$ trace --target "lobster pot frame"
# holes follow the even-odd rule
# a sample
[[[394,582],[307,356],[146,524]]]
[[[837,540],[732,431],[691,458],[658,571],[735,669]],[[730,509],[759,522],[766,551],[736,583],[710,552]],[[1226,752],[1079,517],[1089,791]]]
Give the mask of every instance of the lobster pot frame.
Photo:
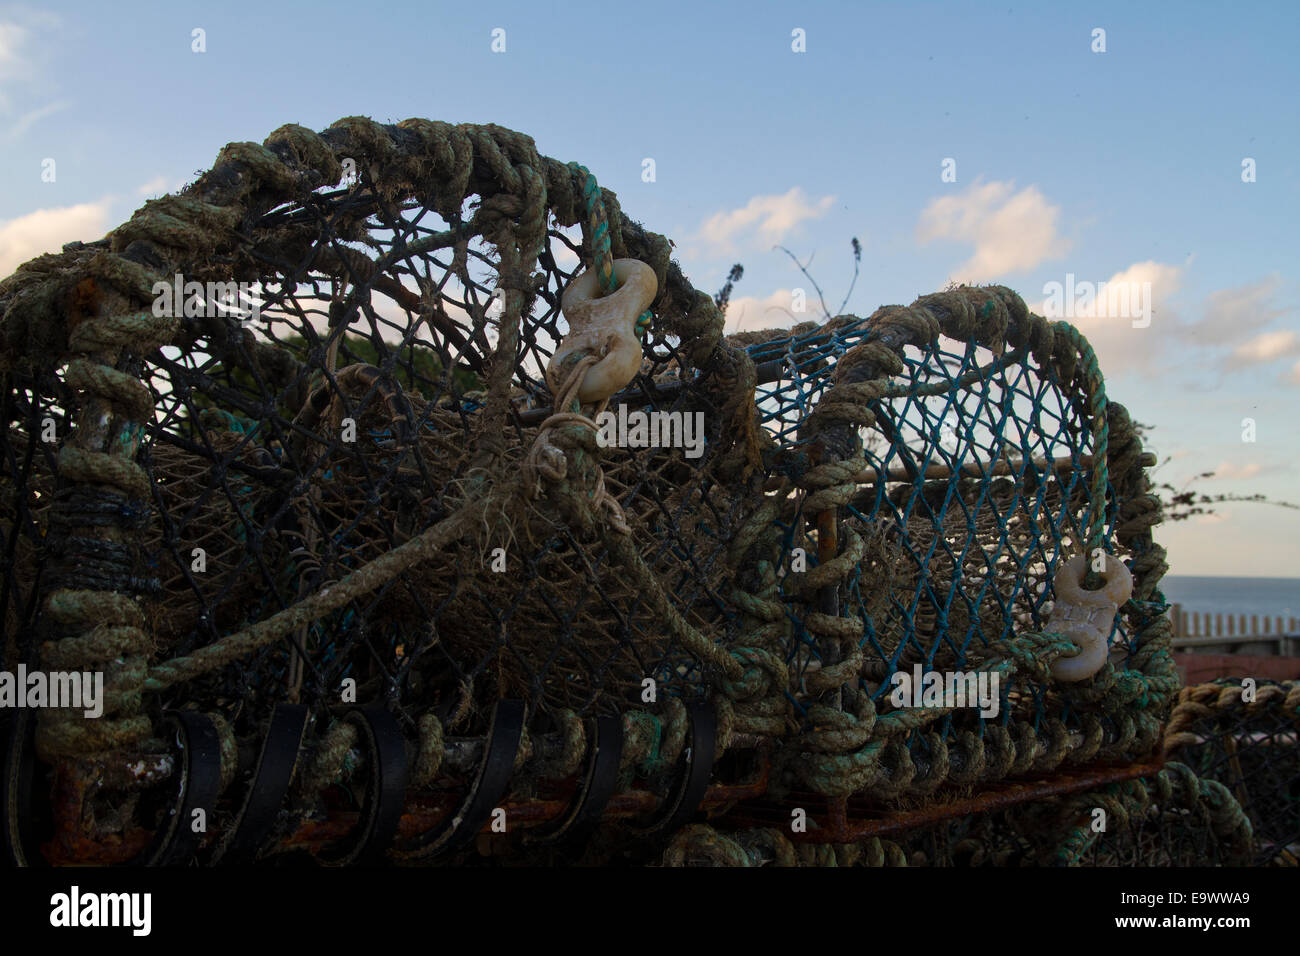
[[[1149,755],[1174,686],[1146,463],[1124,408],[1108,403],[1092,351],[1072,327],[1033,316],[1010,289],[966,287],[792,331],[726,336],[720,303],[685,280],[665,239],[632,222],[585,168],[538,155],[531,138],[500,128],[409,120],[391,127],[353,116],[320,133],[286,125],[260,144],[234,143],[188,188],[147,204],[109,236],[30,261],[0,284],[0,353],[5,421],[0,473],[4,666],[105,674],[104,715],[59,706],[13,719],[5,735],[6,847],[19,862],[235,861],[306,851],[324,862],[460,859],[498,808],[514,821],[516,859],[563,859],[635,845],[652,859],[697,811],[795,799],[829,807],[900,800],[1098,761],[1125,762]],[[1063,684],[1052,669],[1080,648],[1052,625],[1055,576],[1068,558],[1105,554],[1131,568],[1136,585],[1109,629],[1110,661],[1090,678]],[[585,370],[615,346],[565,349],[579,332],[563,308],[581,273],[612,297],[629,262],[653,276],[654,299],[635,324],[641,370],[612,395],[582,400]],[[998,714],[890,702],[890,678],[915,666],[999,675]],[[676,440],[605,439],[601,415],[654,414]],[[169,823],[201,807],[216,823],[199,837]]]

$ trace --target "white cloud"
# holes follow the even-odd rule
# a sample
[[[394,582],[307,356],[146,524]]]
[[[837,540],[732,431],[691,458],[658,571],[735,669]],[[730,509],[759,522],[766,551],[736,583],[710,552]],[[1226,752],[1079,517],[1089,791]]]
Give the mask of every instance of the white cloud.
[[[798,186],[783,195],[755,196],[742,208],[717,213],[703,223],[694,238],[714,246],[717,253],[727,255],[734,254],[740,246],[771,246],[781,244],[787,235],[794,233],[803,222],[823,217],[834,203],[835,196],[825,196],[813,202]]]
[[[4,22],[0,22],[0,70],[9,70],[20,60],[19,51],[27,34],[26,29],[17,24]]]
[[[752,331],[770,328],[787,328],[799,323],[811,320],[820,321],[825,317],[807,310],[815,308],[812,300],[805,299],[805,312],[794,312],[792,289],[779,289],[764,298],[748,296],[730,299],[725,315],[725,332],[729,334],[740,331]]]
[[[553,259],[557,267],[566,271],[572,271],[580,262],[580,258],[572,249],[560,242],[553,242],[550,247]]]
[[[970,259],[953,269],[950,278],[960,282],[1002,281],[1007,275],[1030,270],[1043,261],[1060,257],[1069,249],[1069,242],[1057,235],[1057,221],[1061,208],[1050,204],[1035,185],[1016,192],[1012,182],[977,182],[961,193],[932,200],[921,213],[916,230],[917,240],[923,244],[938,240],[968,242],[974,244],[974,253]]]
[[[106,231],[109,198],[97,202],[65,207],[41,209],[21,217],[6,221],[0,221],[0,276],[7,276],[19,265],[43,253],[59,251],[64,243],[76,240],[88,241],[101,238]]]
[[[61,21],[56,15],[23,7],[8,7],[0,20],[0,113],[10,113],[14,108],[14,87],[39,88],[46,86],[39,63],[41,46],[34,41],[38,32],[55,28]]]
[[[1223,459],[1213,470],[1213,478],[1217,480],[1243,480],[1255,477],[1265,470],[1263,465],[1256,463],[1235,464]]]
[[[1134,328],[1136,308],[1124,313],[1117,309],[1101,308],[1092,310],[1092,314],[1063,316],[1083,333],[1097,354],[1103,372],[1109,376],[1129,371],[1152,372],[1159,368],[1174,342],[1167,330],[1176,326],[1176,315],[1169,303],[1181,285],[1184,267],[1149,260],[1135,263],[1101,281],[1075,275],[1075,282],[1088,281],[1097,286],[1104,281],[1108,290],[1121,289],[1134,290],[1134,306],[1140,298],[1143,306],[1150,308],[1150,325]],[[1045,299],[1029,305],[1032,312],[1042,315],[1051,315]],[[1064,284],[1064,274],[1051,280]],[[1146,301],[1146,288],[1150,288],[1150,300]]]
[[[1236,347],[1224,362],[1226,369],[1235,369],[1254,364],[1271,362],[1283,357],[1300,352],[1300,335],[1291,330],[1280,330],[1260,334]]]
[[[11,99],[5,87],[11,77],[22,75],[24,59],[21,51],[25,45],[28,31],[18,24],[10,22],[0,22],[0,111],[8,112],[11,108]]]
[[[1300,362],[1297,362],[1283,378],[1284,383],[1291,385],[1295,385],[1300,386]]]
[[[1281,278],[1277,275],[1270,275],[1254,282],[1214,292],[1208,297],[1202,320],[1181,327],[1181,334],[1194,344],[1205,345],[1222,345],[1241,342],[1244,337],[1268,324],[1287,311],[1272,304],[1272,298],[1280,290]]]
[[[136,189],[136,194],[140,196],[157,196],[168,192],[172,182],[165,175],[158,175],[149,180]]]

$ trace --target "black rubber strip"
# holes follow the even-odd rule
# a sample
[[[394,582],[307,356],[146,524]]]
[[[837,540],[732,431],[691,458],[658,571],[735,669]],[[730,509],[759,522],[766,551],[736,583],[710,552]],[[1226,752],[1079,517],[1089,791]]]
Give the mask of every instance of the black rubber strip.
[[[595,719],[596,731],[594,736],[583,782],[569,811],[557,824],[536,830],[528,837],[530,843],[584,842],[599,823],[603,812],[617,786],[623,741],[622,718],[615,716],[602,716]]]
[[[711,779],[716,750],[716,713],[711,702],[706,700],[686,701],[690,724],[690,742],[684,753],[685,764],[676,787],[665,802],[658,815],[645,826],[631,828],[642,836],[655,837],[671,834],[685,824],[699,808],[707,791]]]
[[[179,748],[178,767],[180,775],[177,798],[164,822],[158,827],[151,845],[132,862],[136,865],[153,866],[185,865],[192,861],[204,834],[194,830],[194,812],[199,809],[210,820],[220,790],[221,768],[220,742],[215,723],[206,715],[192,711],[170,711],[165,725],[175,729]]]
[[[318,859],[330,866],[371,865],[378,863],[396,835],[403,808],[408,776],[408,763],[404,736],[397,720],[388,710],[381,708],[364,708],[350,711],[345,718],[357,726],[368,749],[369,780],[360,820],[355,835],[340,848],[322,853]]]
[[[525,708],[521,701],[504,699],[497,701],[489,729],[487,749],[472,788],[461,808],[447,820],[432,830],[413,838],[398,848],[399,854],[414,858],[455,850],[471,843],[497,806],[508,787],[523,731]]]
[[[230,833],[214,856],[212,863],[235,864],[253,862],[262,850],[274,826],[292,777],[309,721],[310,710],[304,705],[280,703],[275,707],[245,801]]]
[[[0,747],[3,751],[3,764],[0,768],[0,797],[3,801],[0,817],[3,833],[4,865],[18,867],[44,867],[46,863],[38,848],[40,841],[34,832],[33,792],[36,769],[35,758],[36,715],[25,709],[18,709],[1,725]]]

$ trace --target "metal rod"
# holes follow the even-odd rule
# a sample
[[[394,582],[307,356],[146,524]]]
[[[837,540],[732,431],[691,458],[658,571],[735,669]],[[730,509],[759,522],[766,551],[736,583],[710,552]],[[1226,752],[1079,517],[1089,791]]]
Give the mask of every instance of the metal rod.
[[[1001,459],[994,462],[973,461],[963,464],[959,470],[961,477],[1009,476],[1018,473],[1025,465],[1024,459]],[[1069,456],[1054,458],[1038,457],[1031,460],[1035,471],[1067,471],[1076,468],[1091,468],[1094,462],[1093,455],[1081,455],[1076,458]],[[941,463],[928,466],[921,476],[924,480],[939,480],[950,479],[954,476],[951,466]],[[884,472],[885,482],[911,482],[915,479],[907,467],[895,466]],[[855,480],[864,484],[875,483],[880,480],[881,473],[879,469],[871,469],[855,475]],[[1141,458],[1141,464],[1145,467],[1156,465],[1157,457],[1151,453],[1144,453]]]
[[[996,786],[970,797],[917,809],[883,812],[838,799],[826,802],[826,817],[823,826],[790,836],[795,843],[855,843],[870,837],[902,832],[955,818],[1001,810],[1031,801],[1090,790],[1112,783],[1155,775],[1163,768],[1163,760],[1079,771],[1068,771],[1046,780],[1036,780]],[[785,803],[779,805],[767,802],[739,807],[730,817],[734,822],[743,825],[770,826],[777,819],[788,825],[790,806],[815,806],[821,801],[813,795],[791,794]]]

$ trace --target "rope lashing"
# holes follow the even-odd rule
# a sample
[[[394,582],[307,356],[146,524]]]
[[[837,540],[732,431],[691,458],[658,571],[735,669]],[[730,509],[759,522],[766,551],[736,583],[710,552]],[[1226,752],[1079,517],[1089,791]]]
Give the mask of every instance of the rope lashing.
[[[1071,827],[1055,849],[1055,862],[1059,865],[1076,867],[1102,834],[1092,824],[1091,814],[1095,807],[1103,807],[1110,816],[1109,825],[1116,829],[1128,829],[1133,821],[1139,820],[1155,807],[1166,814],[1189,810],[1193,816],[1204,816],[1216,838],[1224,843],[1235,856],[1249,858],[1253,849],[1254,835],[1252,823],[1238,800],[1218,781],[1200,777],[1183,762],[1170,761],[1152,778],[1129,781],[1122,785],[1069,797],[1057,811],[1062,820],[1071,821],[1086,816],[1086,822]]]
[[[547,381],[555,391],[554,412],[543,423],[523,463],[525,496],[535,496],[542,476],[554,485],[567,478],[568,468],[565,452],[555,443],[560,429],[574,427],[594,433],[599,429],[595,420],[607,407],[610,397],[635,377],[642,363],[641,339],[652,318],[647,309],[636,320],[632,337],[626,336],[626,312],[632,303],[651,302],[658,287],[651,268],[635,260],[613,260],[607,212],[596,179],[586,168],[574,163],[569,166],[578,179],[585,207],[584,236],[593,260],[591,265],[601,297],[593,299],[589,294],[591,272],[575,278],[564,293],[564,311],[571,330],[558,347],[547,369]],[[632,533],[618,502],[606,489],[603,471],[595,457],[581,452],[579,440],[569,441],[569,455],[579,455],[588,461],[594,476],[594,487],[589,493],[595,512],[607,514],[614,528],[622,534]],[[590,415],[583,413],[583,404],[595,404]]]
[[[46,597],[45,612],[64,637],[43,643],[42,657],[72,671],[102,668],[106,673],[104,714],[101,720],[87,721],[74,711],[53,709],[41,714],[36,745],[47,759],[100,753],[142,741],[151,729],[149,718],[139,712],[151,638],[138,604],[121,591],[131,590],[128,548],[117,548],[103,558],[106,568],[121,566],[117,579],[104,579],[111,589],[56,589]],[[125,516],[127,501],[147,502],[152,490],[148,476],[134,459],[144,432],[140,424],[153,413],[153,394],[135,377],[113,367],[123,347],[146,350],[172,341],[179,327],[178,320],[145,313],[108,317],[86,317],[69,335],[69,347],[77,355],[68,363],[67,382],[84,393],[82,418],[69,441],[59,450],[60,471],[66,479],[108,488],[125,502],[119,514]],[[79,520],[71,513],[70,524]]]
[[[584,232],[593,257],[592,267],[597,273],[602,294],[609,295],[619,288],[615,274],[608,218],[600,188],[594,175],[584,166],[572,161],[569,166],[579,181],[586,215]],[[643,338],[653,323],[653,312],[648,309],[639,315],[636,321],[636,333],[639,338]]]
[[[567,425],[576,425],[594,432],[599,428],[593,418],[582,413],[581,406],[576,397],[588,370],[597,363],[598,358],[589,354],[579,358],[572,366],[562,390],[555,403],[555,407],[572,409],[554,413],[543,422],[521,465],[523,480],[522,490],[526,499],[532,499],[537,493],[540,478],[544,477],[552,482],[560,482],[568,476],[568,461],[564,452],[553,444],[552,437],[555,430]],[[591,493],[592,507],[598,512],[606,512],[613,527],[622,534],[630,534],[632,530],[617,499],[606,489],[603,471],[596,463],[594,469],[595,485]],[[599,415],[608,403],[606,397],[594,411],[592,415]]]

